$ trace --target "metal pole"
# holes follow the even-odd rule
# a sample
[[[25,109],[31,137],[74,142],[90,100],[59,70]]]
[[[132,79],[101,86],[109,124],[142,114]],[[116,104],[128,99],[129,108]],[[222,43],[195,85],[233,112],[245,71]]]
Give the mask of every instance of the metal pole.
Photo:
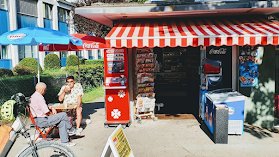
[[[37,43],[37,52],[38,62],[37,60],[38,64],[38,73],[37,78],[38,76],[38,84],[40,81],[40,69],[39,56],[39,43]]]
[[[78,80],[79,78],[79,83],[81,83],[80,80],[80,68],[79,64],[80,66],[79,58],[79,54],[80,52],[78,50],[77,60],[78,58],[78,78],[79,76]]]

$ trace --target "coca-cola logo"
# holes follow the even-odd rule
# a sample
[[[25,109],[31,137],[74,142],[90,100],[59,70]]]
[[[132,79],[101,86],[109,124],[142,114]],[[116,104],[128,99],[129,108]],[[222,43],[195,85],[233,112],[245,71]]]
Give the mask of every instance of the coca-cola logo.
[[[47,45],[43,45],[43,51],[48,51],[50,46],[48,43]]]
[[[215,49],[211,48],[213,49],[210,49],[209,54],[220,55],[226,54],[227,49],[225,48]]]
[[[23,39],[23,38],[27,36],[28,35],[24,33],[20,33],[18,34],[8,35],[7,38],[8,40],[13,41],[19,41]]]
[[[99,43],[97,42],[94,42],[90,43],[85,43],[83,44],[83,48],[88,49],[99,48]]]

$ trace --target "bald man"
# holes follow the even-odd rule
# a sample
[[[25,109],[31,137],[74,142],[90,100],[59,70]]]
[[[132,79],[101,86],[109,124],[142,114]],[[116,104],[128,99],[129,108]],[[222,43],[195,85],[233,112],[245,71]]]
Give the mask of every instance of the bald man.
[[[38,127],[44,127],[56,125],[59,129],[59,133],[61,141],[61,143],[65,144],[67,146],[74,146],[75,144],[76,143],[69,142],[69,135],[72,135],[75,133],[75,129],[73,128],[69,119],[66,113],[64,112],[57,113],[55,109],[55,108],[48,106],[47,105],[45,100],[43,96],[45,94],[46,90],[47,87],[45,83],[41,82],[36,84],[36,91],[31,95],[29,106],[30,106],[30,110],[34,118],[35,122]],[[68,136],[68,130],[70,130],[69,134]]]

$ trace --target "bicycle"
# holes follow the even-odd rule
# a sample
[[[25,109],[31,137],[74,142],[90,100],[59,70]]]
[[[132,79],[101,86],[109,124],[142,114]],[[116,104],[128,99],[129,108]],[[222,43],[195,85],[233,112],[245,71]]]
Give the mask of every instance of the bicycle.
[[[53,157],[57,156],[61,157],[76,157],[76,155],[66,146],[62,144],[52,141],[42,140],[38,142],[35,142],[35,141],[31,139],[29,132],[25,129],[25,125],[23,124],[22,119],[20,116],[18,116],[11,127],[13,128],[10,133],[10,138],[4,150],[0,156],[6,156],[9,152],[13,145],[13,144],[18,136],[20,134],[27,139],[28,139],[28,145],[17,154],[17,157]]]
[[[0,155],[0,157],[6,157],[9,152],[17,138],[20,133],[24,138],[28,139],[28,145],[17,154],[17,157],[54,157],[58,156],[59,157],[76,157],[76,155],[66,146],[60,143],[54,142],[56,141],[43,140],[36,142],[32,140],[28,131],[25,127],[26,126],[23,122],[21,116],[24,112],[22,111],[26,104],[28,104],[29,98],[24,96],[22,93],[18,93],[11,97],[16,101],[17,106],[15,115],[17,115],[16,119],[12,125],[12,129],[9,134],[10,134],[10,137],[4,149]]]

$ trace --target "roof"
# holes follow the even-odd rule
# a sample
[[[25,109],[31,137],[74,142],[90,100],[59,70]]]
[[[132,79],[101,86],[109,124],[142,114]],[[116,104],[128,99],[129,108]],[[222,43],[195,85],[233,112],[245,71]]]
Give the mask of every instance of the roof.
[[[216,16],[228,16],[235,15],[233,16],[242,15],[270,15],[274,14],[279,13],[279,1],[237,1],[229,2],[203,2],[181,3],[169,3],[165,2],[145,4],[129,3],[95,3],[90,6],[81,7],[75,8],[75,13],[105,25],[112,27],[114,22],[117,21],[136,19],[149,19],[172,18],[197,17]]]

